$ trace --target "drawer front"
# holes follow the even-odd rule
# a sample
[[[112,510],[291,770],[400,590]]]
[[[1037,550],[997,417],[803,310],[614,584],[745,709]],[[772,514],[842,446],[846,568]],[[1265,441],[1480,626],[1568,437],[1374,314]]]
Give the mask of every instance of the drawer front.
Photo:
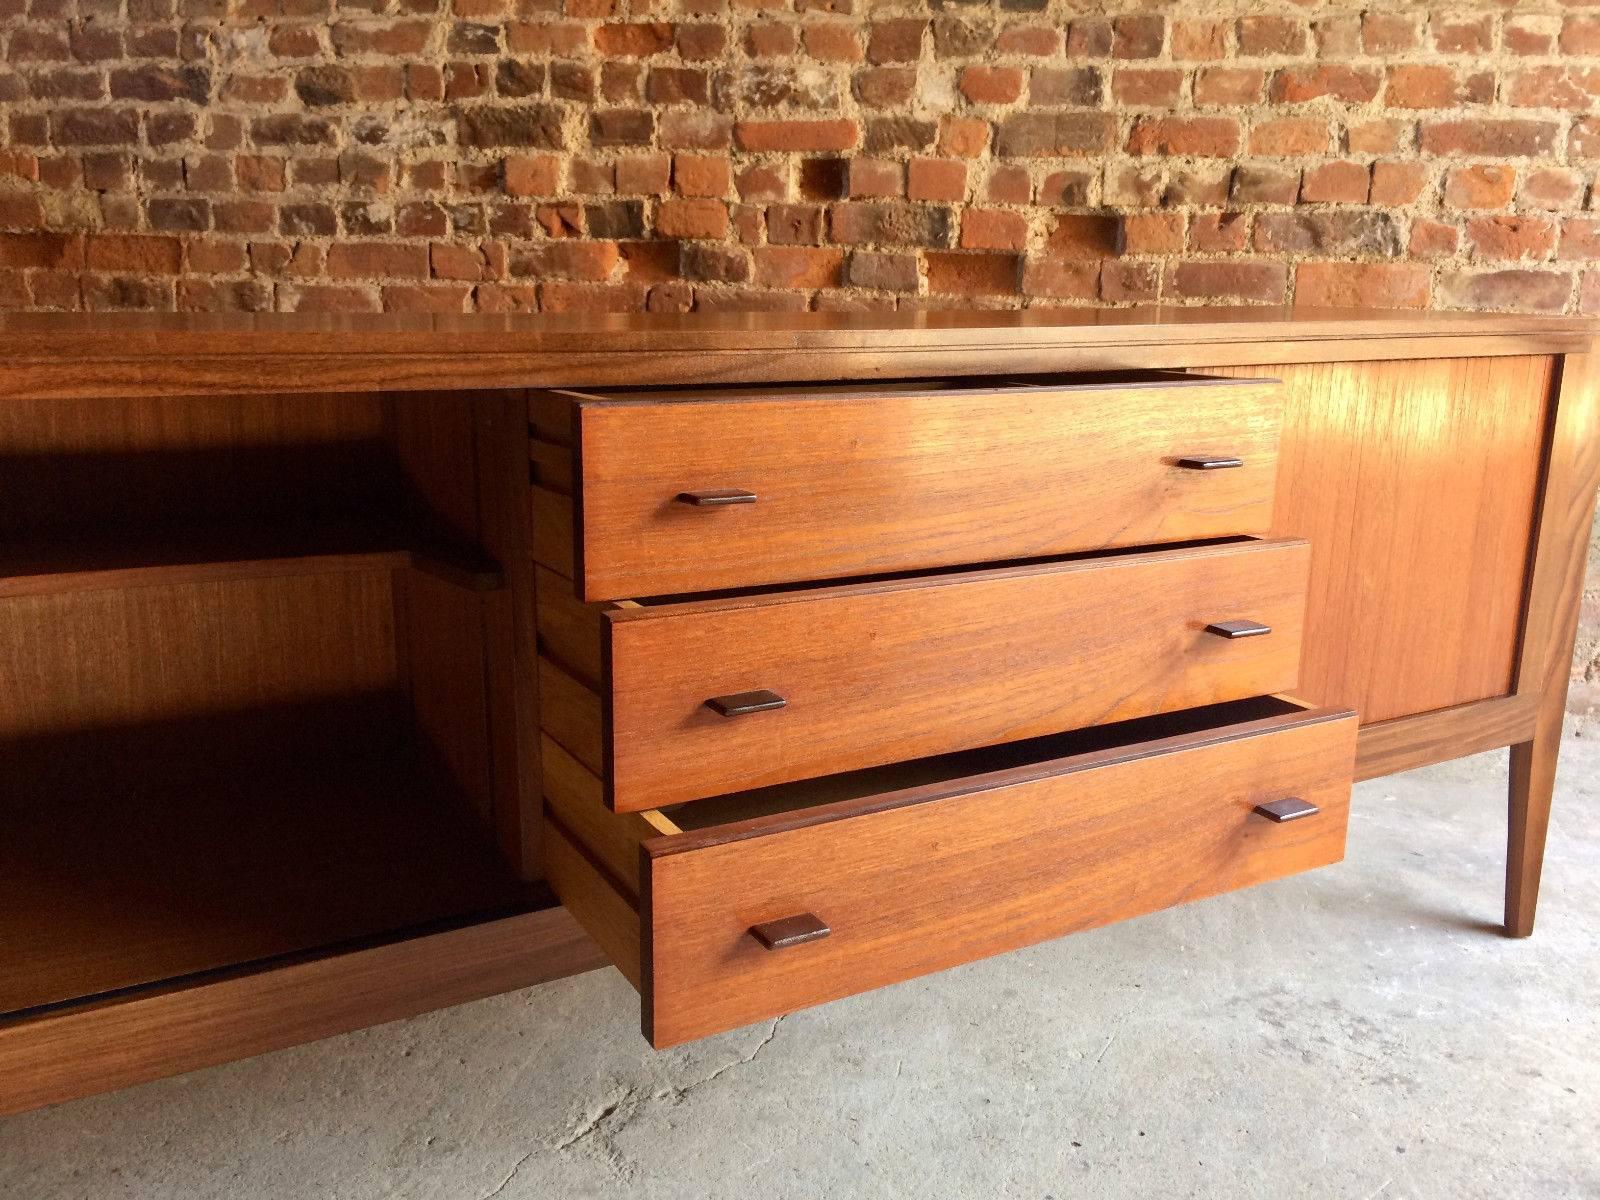
[[[1281,404],[1280,386],[1272,380],[1202,380],[902,394],[812,394],[702,400],[591,400],[578,403],[578,577],[581,594],[588,600],[681,593],[1054,555],[1267,531],[1272,513]],[[747,502],[691,504],[676,497],[719,490],[751,493]],[[1241,461],[1233,468],[1203,470],[1180,462],[1198,456]]]
[[[788,828],[769,819],[646,842],[640,926],[646,1037],[663,1047],[1059,936],[1338,861],[1343,857],[1356,728],[1349,710],[1321,710],[1198,735],[889,796],[795,813]],[[827,936],[778,949],[764,949],[751,928],[804,915],[827,925]],[[1316,814],[1280,824],[1254,813],[1256,806],[1289,797],[1316,805]]]
[[[1291,689],[1297,680],[1309,548],[1303,541],[1247,542],[721,600],[618,608],[607,615],[601,776],[608,776],[612,808],[635,811],[734,791]],[[783,707],[722,716],[707,702],[766,691],[782,699]],[[1268,626],[1266,635],[1228,638],[1206,627],[1238,618]]]

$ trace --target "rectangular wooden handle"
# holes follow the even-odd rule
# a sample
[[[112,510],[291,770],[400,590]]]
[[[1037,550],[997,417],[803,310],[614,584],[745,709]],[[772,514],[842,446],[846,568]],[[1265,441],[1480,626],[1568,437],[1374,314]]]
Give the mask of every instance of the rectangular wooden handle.
[[[725,718],[784,708],[787,702],[784,697],[770,690],[763,689],[711,698],[703,704]]]
[[[749,490],[736,488],[724,488],[679,492],[675,498],[678,502],[697,507],[716,507],[755,503],[758,498],[757,494]]]
[[[750,928],[749,933],[767,950],[776,950],[825,938],[831,933],[830,927],[813,913],[804,913],[755,925]]]
[[[1297,797],[1290,797],[1254,806],[1253,813],[1276,823],[1281,823],[1315,815],[1320,811],[1319,807]]]

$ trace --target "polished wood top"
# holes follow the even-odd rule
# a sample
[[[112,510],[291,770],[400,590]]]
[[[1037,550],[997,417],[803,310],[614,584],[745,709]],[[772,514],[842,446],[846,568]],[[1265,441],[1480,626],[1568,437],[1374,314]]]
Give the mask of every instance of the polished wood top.
[[[14,395],[244,391],[324,391],[694,383],[1150,367],[1184,365],[1186,348],[1206,347],[1205,361],[1279,362],[1583,351],[1600,328],[1594,319],[1526,315],[1233,307],[1227,308],[1040,309],[998,312],[667,314],[262,314],[0,313],[0,393]]]

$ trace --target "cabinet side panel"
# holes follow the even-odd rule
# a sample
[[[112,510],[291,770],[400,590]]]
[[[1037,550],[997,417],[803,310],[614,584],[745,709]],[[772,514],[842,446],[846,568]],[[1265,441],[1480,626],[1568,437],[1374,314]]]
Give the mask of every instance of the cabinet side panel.
[[[1334,363],[1220,369],[1223,374],[1274,375],[1285,382],[1286,404],[1273,535],[1308,537],[1313,549],[1300,694],[1318,703],[1354,706],[1366,724],[1511,693],[1555,364],[1546,355],[1501,358]]]

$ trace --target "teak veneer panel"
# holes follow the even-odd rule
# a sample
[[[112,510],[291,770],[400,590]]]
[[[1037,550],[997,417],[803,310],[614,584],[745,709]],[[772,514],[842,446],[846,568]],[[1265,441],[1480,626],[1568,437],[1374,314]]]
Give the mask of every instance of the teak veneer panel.
[[[1284,381],[1285,408],[1274,535],[1307,538],[1313,550],[1300,693],[1322,703],[1353,706],[1368,724],[1505,695],[1512,690],[1553,379],[1552,359],[1531,357],[1316,364],[1233,370],[1238,374],[1269,374]]]
[[[646,1037],[658,1048],[1074,932],[1335,862],[1343,857],[1356,721],[1350,712],[1320,711],[1253,721],[1222,732],[1190,735],[901,793],[647,842],[642,914]],[[811,912],[832,929],[827,938],[790,949],[766,951],[749,935],[752,924]],[[1251,813],[1255,805],[1289,796],[1304,798],[1322,811],[1300,821],[1277,826]]]
[[[996,385],[949,389],[795,389],[577,397],[579,591],[588,600],[689,592],[1026,558],[1261,532],[1270,524],[1280,401],[1271,382],[1186,381],[1180,376],[1157,382]],[[709,509],[676,502],[680,492],[735,487],[756,493],[757,502]],[[1238,456],[1244,466],[1226,470],[1185,470],[1177,460],[1192,455]]]
[[[607,612],[609,723],[603,745],[610,762],[584,759],[609,778],[613,807],[627,812],[749,788],[1294,688],[1298,667],[1308,548],[1300,542],[1245,542],[684,603],[615,608]],[[769,688],[788,700],[783,709],[726,719],[704,706],[707,698]],[[1232,641],[1204,632],[1209,622],[1250,618],[1271,626],[1271,634]]]

